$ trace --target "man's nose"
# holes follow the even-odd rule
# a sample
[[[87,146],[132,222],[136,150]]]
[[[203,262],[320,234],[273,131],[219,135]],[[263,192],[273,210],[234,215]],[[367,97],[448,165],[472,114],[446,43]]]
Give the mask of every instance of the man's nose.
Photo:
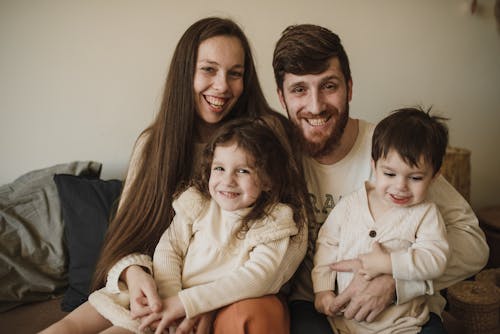
[[[309,103],[309,110],[312,114],[319,115],[325,108],[324,98],[319,90],[312,90],[310,94]]]

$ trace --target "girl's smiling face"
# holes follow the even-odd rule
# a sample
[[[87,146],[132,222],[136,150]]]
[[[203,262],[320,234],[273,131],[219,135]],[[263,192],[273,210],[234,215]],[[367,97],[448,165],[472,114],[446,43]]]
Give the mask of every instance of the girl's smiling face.
[[[243,82],[244,70],[244,51],[239,38],[221,35],[210,38],[199,44],[194,80],[194,93],[196,101],[197,111],[198,116],[205,122],[211,124],[220,122],[231,110],[237,102],[243,91],[244,86]]]
[[[236,142],[232,141],[228,143],[217,145],[214,152],[209,182],[209,191],[211,196],[219,205],[223,209],[229,211],[233,211],[249,207],[253,205],[259,197],[264,189],[257,170],[255,167],[255,159],[243,149],[239,147]]]

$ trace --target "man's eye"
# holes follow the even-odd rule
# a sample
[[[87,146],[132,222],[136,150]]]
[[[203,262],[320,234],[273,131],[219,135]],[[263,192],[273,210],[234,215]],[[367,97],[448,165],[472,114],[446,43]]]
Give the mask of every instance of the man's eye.
[[[328,90],[336,90],[338,87],[338,85],[334,83],[329,82],[331,83],[326,83],[323,87]]]

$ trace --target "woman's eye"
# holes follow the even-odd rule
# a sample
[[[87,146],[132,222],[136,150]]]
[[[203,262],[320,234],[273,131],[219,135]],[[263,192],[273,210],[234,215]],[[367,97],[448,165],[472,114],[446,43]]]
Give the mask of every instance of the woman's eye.
[[[207,67],[201,67],[201,70],[204,72],[208,73],[212,73],[216,70],[212,67],[205,66]]]
[[[243,72],[237,71],[232,71],[228,74],[232,77],[235,78],[239,78],[243,77]]]
[[[246,174],[250,173],[250,171],[246,169],[240,169],[239,168],[238,173],[242,173]]]
[[[224,169],[223,168],[219,166],[217,166],[213,167],[213,170],[216,171],[224,171]]]

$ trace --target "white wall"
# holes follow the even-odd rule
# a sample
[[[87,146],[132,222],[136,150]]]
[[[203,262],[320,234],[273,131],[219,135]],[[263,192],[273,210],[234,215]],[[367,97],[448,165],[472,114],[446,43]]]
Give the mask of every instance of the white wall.
[[[500,145],[500,35],[493,16],[494,0],[479,0],[480,11],[473,16],[467,11],[468,1],[462,0],[389,0],[369,1],[313,0],[300,2],[259,0],[255,1],[215,0],[210,1],[56,0],[0,0],[0,184],[8,183],[27,171],[74,160],[95,160],[103,163],[103,178],[123,177],[131,149],[137,135],[152,119],[159,105],[164,78],[171,53],[184,30],[197,19],[211,15],[230,17],[240,23],[253,45],[261,82],[271,105],[279,109],[272,72],[271,61],[274,44],[285,26],[296,23],[314,23],[326,26],[339,33],[350,56],[354,82],[354,93],[351,109],[353,116],[378,121],[394,108],[417,104],[432,105],[450,119],[451,145],[469,148],[472,152],[472,203],[475,208],[500,203],[500,159],[496,145]]]

